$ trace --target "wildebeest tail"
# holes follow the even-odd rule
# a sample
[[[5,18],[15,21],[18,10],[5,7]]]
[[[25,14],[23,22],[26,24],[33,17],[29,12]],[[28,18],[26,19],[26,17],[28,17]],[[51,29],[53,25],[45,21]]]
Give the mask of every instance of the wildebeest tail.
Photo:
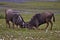
[[[55,22],[55,17],[53,13],[53,22]]]
[[[6,8],[5,10],[5,20],[7,15],[6,12]]]

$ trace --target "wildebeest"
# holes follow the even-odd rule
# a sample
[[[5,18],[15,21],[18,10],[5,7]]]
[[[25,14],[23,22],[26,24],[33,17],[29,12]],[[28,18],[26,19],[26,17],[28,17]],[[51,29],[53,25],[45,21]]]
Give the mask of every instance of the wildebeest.
[[[18,25],[23,28],[24,27],[24,23],[25,23],[22,17],[19,13],[14,11],[15,10],[10,9],[6,9],[5,12],[6,24],[8,24],[10,29],[10,23],[9,24],[10,20],[13,24],[13,28],[14,28],[14,24],[18,26]]]
[[[35,14],[32,18],[28,23],[28,28],[30,28],[30,29],[34,27],[37,28],[41,25],[45,23],[47,23],[47,25],[45,29],[47,29],[48,25],[49,27],[49,22],[51,24],[51,28],[49,29],[53,30],[52,29],[53,24],[51,19],[53,18],[54,23],[55,21],[54,13],[50,12],[42,12],[44,13],[39,13]]]

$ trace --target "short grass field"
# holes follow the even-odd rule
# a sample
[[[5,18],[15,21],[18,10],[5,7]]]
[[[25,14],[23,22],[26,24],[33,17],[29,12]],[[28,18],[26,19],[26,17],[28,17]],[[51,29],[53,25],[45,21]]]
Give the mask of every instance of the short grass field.
[[[0,40],[60,40],[60,13],[59,15],[60,11],[60,2],[34,2],[20,3],[8,3],[4,2],[2,3],[1,1],[0,5],[5,7],[2,7],[0,9]],[[25,22],[31,21],[30,20],[33,16],[33,14],[34,16],[36,12],[37,13],[46,11],[50,11],[54,12],[55,16],[55,24],[53,21],[53,27],[52,28],[54,29],[50,30],[50,24],[47,30],[49,31],[41,30],[39,30],[35,29],[35,30],[24,28],[19,28],[15,27],[13,30],[12,25],[10,29],[8,28],[6,28],[6,23],[4,18],[5,18],[4,12],[5,14],[4,9],[5,11],[6,7],[11,8],[17,10],[19,10]],[[42,24],[44,25],[40,25],[39,28],[40,29],[44,29],[46,26],[46,24]]]

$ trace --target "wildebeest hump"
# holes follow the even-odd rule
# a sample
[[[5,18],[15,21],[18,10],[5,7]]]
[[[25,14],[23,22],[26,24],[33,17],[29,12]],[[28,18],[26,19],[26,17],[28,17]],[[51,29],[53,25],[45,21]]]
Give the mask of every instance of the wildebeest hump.
[[[45,17],[44,19],[40,13],[38,14],[36,14],[37,19],[39,23],[39,25],[44,24],[46,22],[45,19]]]

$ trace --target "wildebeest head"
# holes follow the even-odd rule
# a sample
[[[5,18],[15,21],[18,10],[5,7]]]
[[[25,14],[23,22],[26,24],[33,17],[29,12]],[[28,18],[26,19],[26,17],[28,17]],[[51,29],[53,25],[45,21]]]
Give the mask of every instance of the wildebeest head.
[[[27,26],[27,22],[24,21],[21,15],[19,15],[16,22],[17,25],[20,25],[21,28],[26,28]]]
[[[39,22],[38,18],[40,18],[40,14],[35,14],[28,23],[28,28],[30,28],[30,29],[34,27],[36,27],[37,28],[39,24]]]

